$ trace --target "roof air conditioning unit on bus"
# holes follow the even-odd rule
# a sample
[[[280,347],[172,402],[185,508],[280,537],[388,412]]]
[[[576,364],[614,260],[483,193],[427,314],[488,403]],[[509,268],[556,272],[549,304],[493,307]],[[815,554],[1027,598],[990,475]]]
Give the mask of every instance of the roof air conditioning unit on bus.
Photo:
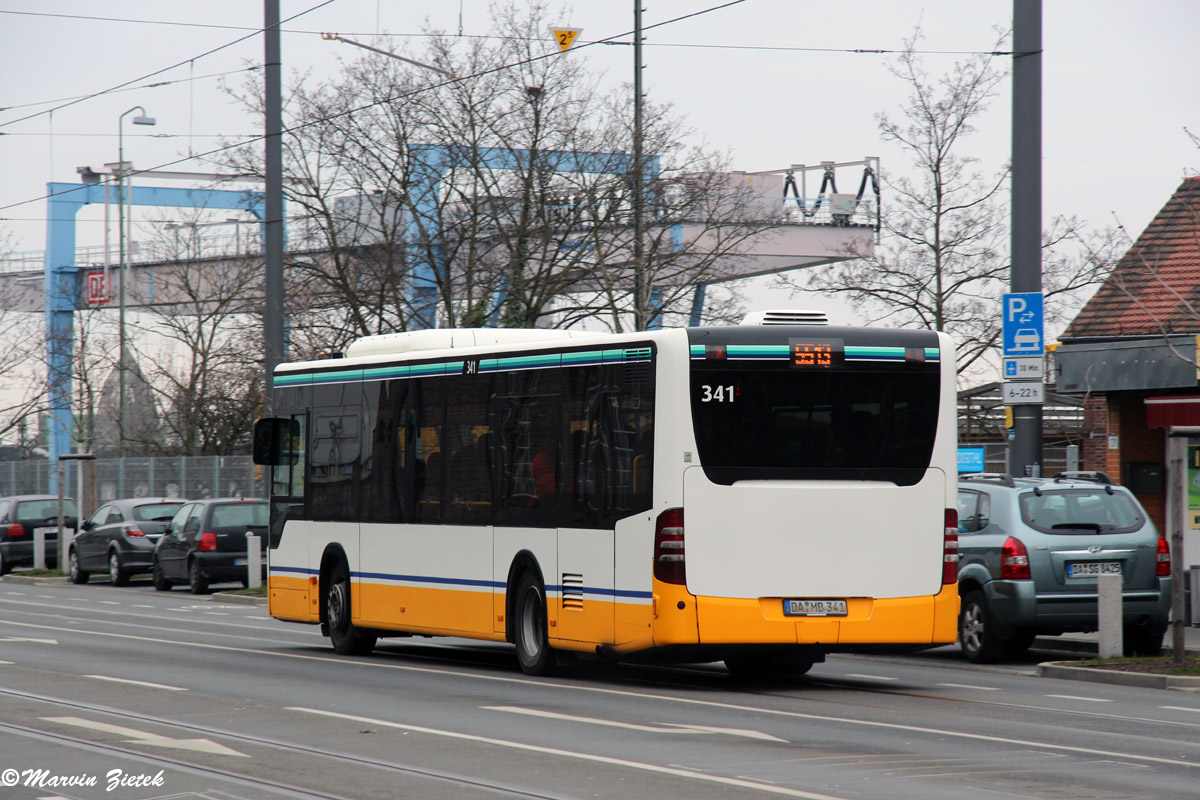
[[[742,325],[829,325],[828,316],[823,312],[810,310],[767,310],[752,312],[746,315],[741,322]]]

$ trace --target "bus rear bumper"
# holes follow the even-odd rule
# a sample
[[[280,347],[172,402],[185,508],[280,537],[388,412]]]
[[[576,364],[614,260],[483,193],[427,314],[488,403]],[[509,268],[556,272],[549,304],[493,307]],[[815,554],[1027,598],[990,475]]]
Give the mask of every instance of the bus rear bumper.
[[[959,600],[956,584],[944,585],[938,595],[901,598],[847,598],[846,616],[785,616],[783,598],[736,599],[700,596],[695,598],[698,644],[789,644],[816,645],[830,653],[844,647],[855,649],[862,645],[893,644],[936,645],[953,643],[956,639]]]

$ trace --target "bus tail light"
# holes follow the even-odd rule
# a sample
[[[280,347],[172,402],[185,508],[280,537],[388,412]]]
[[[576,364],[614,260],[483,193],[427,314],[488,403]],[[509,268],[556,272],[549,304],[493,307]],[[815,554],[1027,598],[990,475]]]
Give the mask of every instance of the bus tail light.
[[[1023,543],[1014,537],[1009,536],[1002,547],[1001,578],[1009,580],[1030,579],[1031,575],[1027,551]]]
[[[25,533],[23,525],[13,523],[7,526],[7,533],[9,538],[23,537]]]
[[[674,508],[662,512],[657,519],[656,524],[653,573],[655,578],[664,583],[684,585],[686,581],[683,517],[683,508]]]
[[[205,532],[201,534],[199,541],[198,551],[203,552],[211,552],[217,550],[217,541],[216,534],[212,532]]]
[[[943,585],[953,584],[957,583],[958,576],[959,551],[957,510],[950,508],[945,509],[943,561]]]
[[[127,536],[136,538],[140,537],[145,538],[145,532],[135,525],[129,524],[125,524],[122,529],[123,534]]]
[[[1158,577],[1167,577],[1171,576],[1171,559],[1169,546],[1164,535],[1161,534],[1158,540],[1157,549],[1155,575]]]

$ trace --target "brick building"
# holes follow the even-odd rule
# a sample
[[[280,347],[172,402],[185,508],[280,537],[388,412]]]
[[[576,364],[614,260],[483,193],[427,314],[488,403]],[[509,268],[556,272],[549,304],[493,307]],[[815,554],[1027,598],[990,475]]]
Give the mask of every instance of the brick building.
[[[1172,426],[1200,426],[1200,240],[1200,177],[1187,177],[1064,332],[1055,355],[1058,391],[1082,395],[1084,405],[1082,468],[1105,471],[1136,493],[1160,530],[1165,530],[1167,429]]]

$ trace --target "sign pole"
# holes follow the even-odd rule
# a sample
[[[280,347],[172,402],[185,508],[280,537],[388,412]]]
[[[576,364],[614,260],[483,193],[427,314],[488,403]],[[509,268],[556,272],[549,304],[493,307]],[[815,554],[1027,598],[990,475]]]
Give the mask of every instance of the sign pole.
[[[1042,293],[1041,259],[1041,127],[1042,0],[1014,0],[1013,55],[1011,238],[1011,291],[1015,293]],[[1013,404],[1014,440],[1011,447],[1011,468],[1014,475],[1040,476],[1043,462],[1041,405]],[[1042,347],[1035,355],[1042,356],[1045,351]]]

